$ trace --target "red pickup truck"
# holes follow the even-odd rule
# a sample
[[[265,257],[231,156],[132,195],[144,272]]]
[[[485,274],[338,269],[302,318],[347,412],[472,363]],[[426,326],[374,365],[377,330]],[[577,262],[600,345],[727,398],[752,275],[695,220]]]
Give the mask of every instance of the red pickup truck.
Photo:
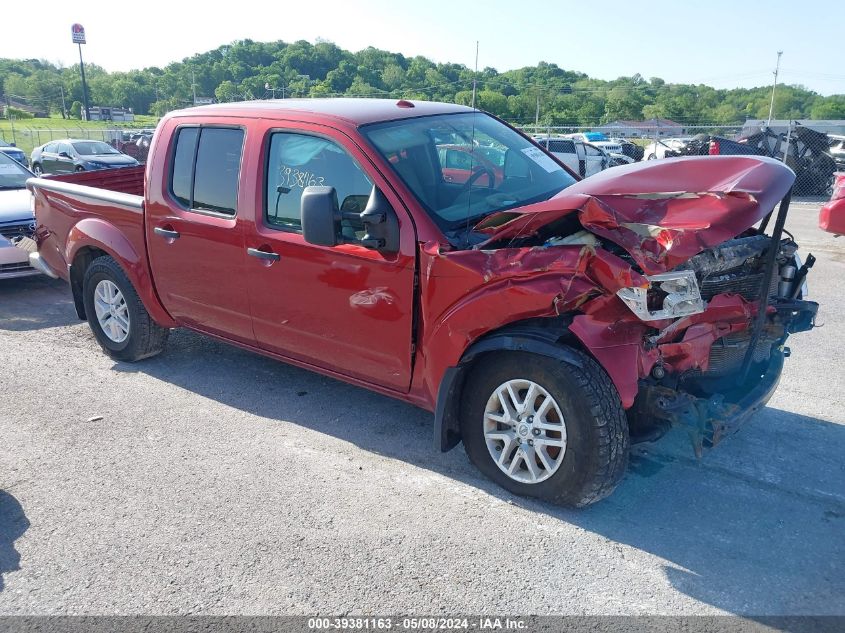
[[[781,375],[788,334],[811,329],[818,306],[808,300],[796,244],[783,231],[794,173],[779,162],[756,156],[692,157],[618,167],[581,181],[530,139],[493,116],[458,105],[387,100],[333,99],[242,103],[194,108],[168,114],[157,127],[145,170],[112,177],[100,171],[96,187],[79,184],[75,176],[29,180],[37,221],[34,267],[68,281],[80,319],[87,319],[101,347],[115,359],[135,361],[161,352],[171,328],[184,327],[435,411],[435,447],[446,451],[462,441],[471,460],[490,478],[512,491],[578,507],[608,496],[624,473],[631,441],[654,440],[673,424],[688,428],[697,452],[710,445],[767,402]],[[438,150],[446,145],[478,156],[466,178],[450,178]],[[499,172],[488,167],[490,154],[500,157]]]

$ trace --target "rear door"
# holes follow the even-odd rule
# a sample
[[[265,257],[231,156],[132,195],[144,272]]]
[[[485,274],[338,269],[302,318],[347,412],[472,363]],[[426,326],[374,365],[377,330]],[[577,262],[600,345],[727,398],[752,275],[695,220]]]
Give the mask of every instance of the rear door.
[[[246,343],[254,343],[244,272],[245,256],[242,209],[238,202],[239,183],[245,136],[244,128],[236,126],[203,126],[187,124],[174,129],[168,151],[165,192],[161,199],[150,200],[146,207],[148,253],[156,287],[165,309],[181,324]]]
[[[261,175],[253,210],[255,222],[247,237],[247,276],[254,329],[258,345],[269,351],[397,391],[408,391],[411,378],[411,339],[414,304],[415,236],[411,219],[382,176],[376,171],[363,152],[344,133],[322,126],[305,124],[274,129],[268,121],[257,169]],[[335,186],[342,212],[362,212],[374,185],[385,194],[399,217],[401,236],[400,253],[384,254],[361,245],[362,226],[354,221],[343,221],[345,243],[331,248],[306,244],[301,231],[300,201],[304,188],[311,185]]]

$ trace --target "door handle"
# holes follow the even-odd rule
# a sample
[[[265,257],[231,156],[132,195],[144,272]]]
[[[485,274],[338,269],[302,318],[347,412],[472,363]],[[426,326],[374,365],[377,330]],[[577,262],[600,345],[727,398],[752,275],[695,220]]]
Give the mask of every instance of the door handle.
[[[260,250],[255,248],[247,248],[247,254],[254,257],[265,260],[273,262],[280,260],[280,256],[278,253]]]
[[[176,239],[180,237],[180,233],[178,231],[166,229],[162,227],[154,227],[154,234],[164,237],[168,239]]]

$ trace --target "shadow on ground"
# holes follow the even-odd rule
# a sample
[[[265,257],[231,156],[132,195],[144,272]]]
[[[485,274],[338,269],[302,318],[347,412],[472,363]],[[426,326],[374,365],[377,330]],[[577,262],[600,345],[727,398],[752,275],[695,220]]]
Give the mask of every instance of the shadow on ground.
[[[15,279],[0,280],[0,331],[26,331],[67,325],[79,322],[68,285],[64,281],[51,279],[45,276],[35,276]]]
[[[3,575],[20,569],[20,555],[14,547],[14,543],[28,528],[30,524],[19,501],[6,491],[0,490],[0,592],[4,591],[4,580]]]
[[[469,464],[461,448],[443,455],[433,450],[432,414],[389,398],[237,349],[186,331],[174,331],[165,354],[138,364],[117,363],[114,370],[144,373],[235,408],[266,418],[284,420],[351,442],[360,448],[440,473],[533,512],[548,515],[661,558],[669,581],[680,591],[700,601],[736,614],[772,613],[773,604],[785,614],[803,614],[809,605],[827,605],[821,612],[841,613],[845,591],[843,530],[845,526],[845,474],[840,458],[845,452],[845,426],[770,408],[759,414],[745,429],[697,462],[683,432],[672,432],[658,443],[635,447],[626,478],[611,498],[586,510],[575,511],[513,496],[487,481]],[[351,411],[367,411],[351,424]]]

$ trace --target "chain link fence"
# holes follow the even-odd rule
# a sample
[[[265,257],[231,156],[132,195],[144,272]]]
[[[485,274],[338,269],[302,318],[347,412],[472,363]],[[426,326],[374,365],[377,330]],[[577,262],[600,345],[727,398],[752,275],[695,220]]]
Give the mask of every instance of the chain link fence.
[[[9,137],[2,140],[13,143],[24,152],[28,161],[33,149],[49,142],[70,139],[79,139],[103,141],[140,161],[145,162],[150,139],[152,134],[152,129],[130,128],[114,128],[110,129],[75,126],[70,124],[65,127],[58,127],[49,129],[33,128],[15,123],[13,130],[9,129],[4,135]]]
[[[535,125],[521,126],[522,131],[536,138],[571,138],[588,143],[602,151],[609,147],[619,151],[620,145],[624,153],[635,160],[657,160],[689,155],[757,155],[770,157],[783,162],[797,174],[793,192],[797,196],[829,198],[836,171],[845,171],[845,120],[820,121],[816,120],[749,120],[742,124],[680,124],[667,120],[653,120],[644,122],[624,122],[586,127],[577,125],[541,126]],[[608,160],[608,164],[612,166],[628,162]],[[629,151],[630,147],[642,148]]]

